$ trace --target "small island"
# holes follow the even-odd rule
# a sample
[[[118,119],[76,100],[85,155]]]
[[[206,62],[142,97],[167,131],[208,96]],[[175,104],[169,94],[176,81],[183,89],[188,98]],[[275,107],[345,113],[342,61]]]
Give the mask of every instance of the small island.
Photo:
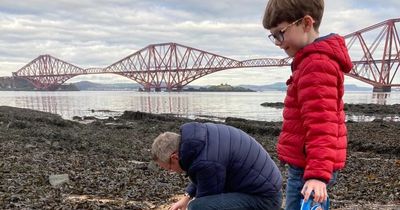
[[[186,89],[183,89],[183,91],[190,92],[256,92],[256,91],[246,88],[238,86],[232,86],[228,84],[222,84],[222,83],[219,85],[212,86],[206,87],[202,87],[196,88],[190,87]]]

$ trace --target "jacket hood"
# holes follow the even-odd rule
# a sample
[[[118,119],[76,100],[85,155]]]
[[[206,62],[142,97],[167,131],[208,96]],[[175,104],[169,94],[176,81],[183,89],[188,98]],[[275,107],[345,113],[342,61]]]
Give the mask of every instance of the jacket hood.
[[[199,155],[203,149],[206,144],[207,136],[207,128],[205,124],[194,122],[191,123],[187,123],[181,126],[180,130],[181,136],[181,140],[179,150],[179,163],[181,167],[184,171],[188,171],[188,170],[193,162]]]
[[[344,38],[339,35],[335,34],[331,34],[324,37],[321,37],[317,39],[312,43],[299,50],[296,54],[293,61],[292,66],[294,70],[299,65],[303,59],[311,54],[322,54],[326,55],[333,60],[334,60],[341,66],[341,70],[345,73],[349,73],[353,66],[346,46]]]

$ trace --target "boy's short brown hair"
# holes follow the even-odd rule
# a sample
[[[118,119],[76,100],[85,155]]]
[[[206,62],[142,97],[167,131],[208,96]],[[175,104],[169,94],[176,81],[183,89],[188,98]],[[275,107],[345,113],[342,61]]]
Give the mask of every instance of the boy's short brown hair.
[[[269,0],[265,10],[263,21],[263,25],[265,29],[270,29],[278,25],[283,22],[288,22],[290,23],[299,19],[309,14],[315,21],[314,28],[317,32],[320,25],[324,10],[324,0]]]

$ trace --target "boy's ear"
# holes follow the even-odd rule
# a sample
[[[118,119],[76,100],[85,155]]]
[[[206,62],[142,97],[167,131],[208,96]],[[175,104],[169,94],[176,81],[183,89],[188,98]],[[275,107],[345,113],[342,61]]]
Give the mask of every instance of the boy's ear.
[[[314,25],[312,25],[316,22],[315,21],[310,15],[306,15],[303,20],[304,24],[305,31],[308,32],[312,30],[314,30]]]

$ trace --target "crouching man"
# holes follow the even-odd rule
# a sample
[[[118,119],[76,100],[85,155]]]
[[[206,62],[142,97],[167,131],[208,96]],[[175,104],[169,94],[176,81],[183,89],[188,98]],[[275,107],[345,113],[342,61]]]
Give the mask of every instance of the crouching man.
[[[191,181],[186,190],[185,196],[180,200],[172,205],[171,210],[183,210],[187,208],[191,210],[226,209],[250,209],[271,210],[280,209],[282,201],[282,195],[281,191],[282,179],[280,171],[267,152],[256,140],[241,130],[230,126],[219,124],[191,122],[180,127],[180,134],[169,132],[162,133],[155,139],[152,145],[152,158],[161,168],[179,173],[186,173]]]

